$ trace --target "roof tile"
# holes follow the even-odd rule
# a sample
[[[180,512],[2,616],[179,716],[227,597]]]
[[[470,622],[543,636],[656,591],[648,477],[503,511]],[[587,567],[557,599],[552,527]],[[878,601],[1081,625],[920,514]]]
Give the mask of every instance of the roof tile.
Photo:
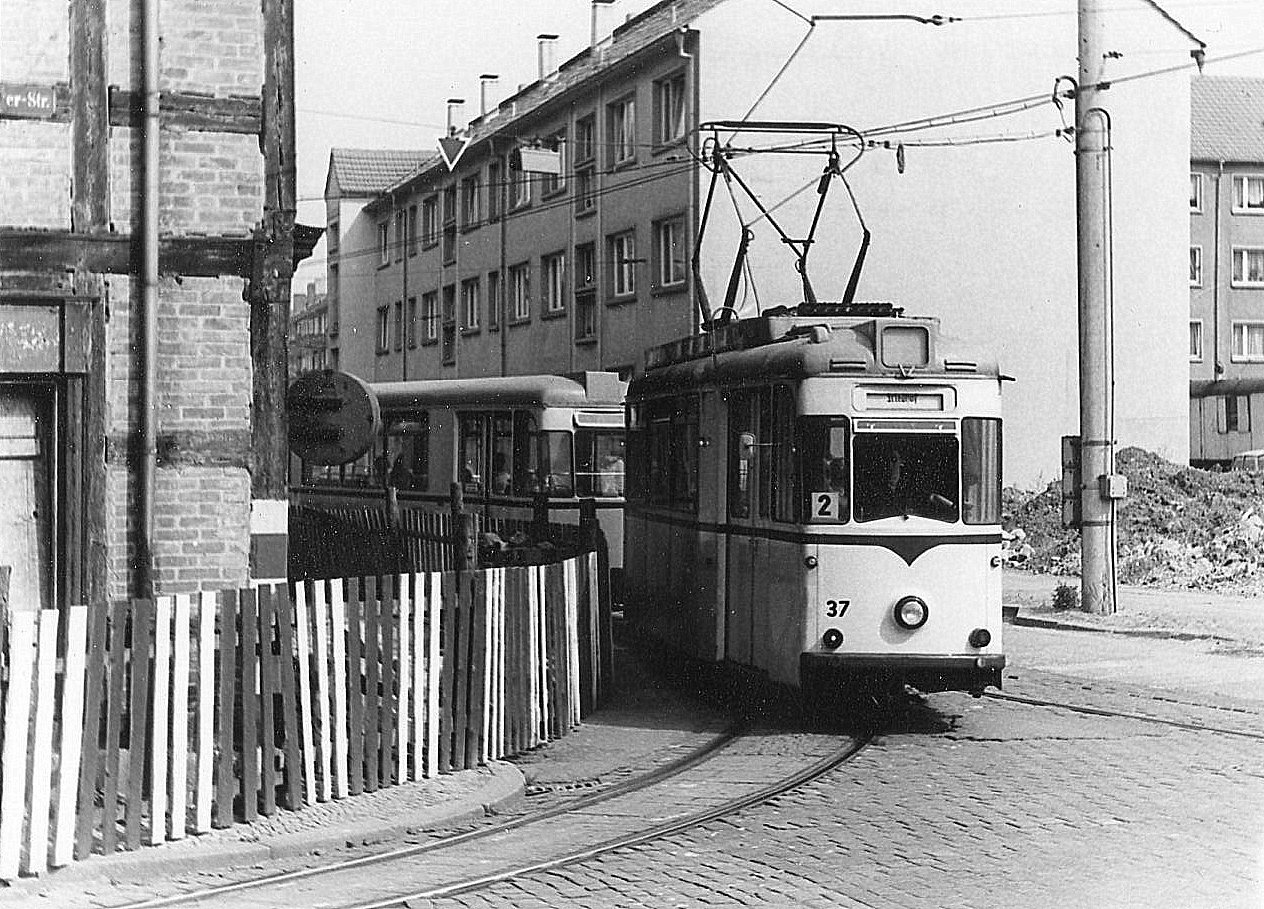
[[[1191,80],[1191,159],[1201,161],[1222,161],[1240,163],[1264,163],[1264,78],[1196,76]]]

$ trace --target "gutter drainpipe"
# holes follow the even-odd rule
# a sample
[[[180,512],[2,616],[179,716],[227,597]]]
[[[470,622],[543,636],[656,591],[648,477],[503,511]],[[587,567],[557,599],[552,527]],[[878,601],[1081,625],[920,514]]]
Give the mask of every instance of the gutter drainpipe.
[[[157,327],[159,252],[159,139],[160,125],[158,0],[144,0],[142,15],[143,52],[142,201],[141,302],[140,339],[140,466],[138,480],[138,512],[137,587],[140,598],[151,598],[156,594],[154,554],[154,513],[157,461]]]

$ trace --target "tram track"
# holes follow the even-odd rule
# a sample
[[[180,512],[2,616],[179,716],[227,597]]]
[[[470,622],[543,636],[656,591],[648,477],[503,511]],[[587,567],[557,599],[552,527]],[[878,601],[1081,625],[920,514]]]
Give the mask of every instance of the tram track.
[[[1113,718],[1127,719],[1189,731],[1207,732],[1264,741],[1264,733],[1208,724],[1196,723],[1159,717],[1133,711],[1122,711],[1049,699],[1002,692],[985,691],[983,696],[995,700],[1006,701],[1031,706],[1058,709],[1085,715]]]
[[[724,766],[741,767],[741,744],[753,749],[761,738],[740,722],[673,761],[595,792],[590,792],[545,809],[452,835],[366,856],[242,880],[126,904],[126,909],[141,909],[185,905],[321,905],[360,909],[406,905],[408,901],[465,893],[528,874],[585,861],[608,852],[666,837],[768,800],[819,777],[851,758],[869,743],[868,734],[849,738],[827,737],[832,747],[818,747],[810,763],[787,775],[783,768],[758,786],[733,784],[743,790],[730,797],[717,793],[694,811],[679,811],[681,798],[711,787],[724,786]],[[362,881],[382,881],[419,875],[427,878],[425,886],[391,888],[356,902],[327,902],[329,894],[360,894]],[[580,843],[563,844],[567,827],[587,832]],[[560,841],[554,854],[540,858],[540,842]],[[495,868],[484,868],[487,854],[505,853]]]

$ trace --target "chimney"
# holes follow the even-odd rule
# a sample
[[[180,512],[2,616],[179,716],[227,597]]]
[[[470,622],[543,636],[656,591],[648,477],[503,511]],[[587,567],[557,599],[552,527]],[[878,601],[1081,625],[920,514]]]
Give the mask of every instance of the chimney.
[[[537,36],[538,42],[538,79],[542,81],[556,71],[556,45],[558,36],[554,34],[541,34]]]
[[[591,0],[591,37],[590,44],[594,47],[609,38],[615,26],[615,13],[614,6],[618,0]]]
[[[447,105],[447,130],[449,136],[454,136],[459,131],[457,125],[459,123],[464,124],[463,108],[464,104],[464,99],[454,98],[449,98],[446,103]]]
[[[490,111],[494,109],[494,105],[490,103],[491,95],[498,83],[499,76],[496,74],[482,74],[479,76],[480,82],[480,115],[486,118]]]

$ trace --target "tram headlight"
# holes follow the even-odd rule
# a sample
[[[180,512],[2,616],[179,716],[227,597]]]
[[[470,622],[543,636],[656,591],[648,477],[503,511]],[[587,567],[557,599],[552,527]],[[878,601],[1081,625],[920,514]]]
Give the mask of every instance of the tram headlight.
[[[924,600],[915,596],[907,596],[897,601],[893,612],[896,623],[905,629],[912,630],[919,628],[925,624],[928,618],[928,607]]]

